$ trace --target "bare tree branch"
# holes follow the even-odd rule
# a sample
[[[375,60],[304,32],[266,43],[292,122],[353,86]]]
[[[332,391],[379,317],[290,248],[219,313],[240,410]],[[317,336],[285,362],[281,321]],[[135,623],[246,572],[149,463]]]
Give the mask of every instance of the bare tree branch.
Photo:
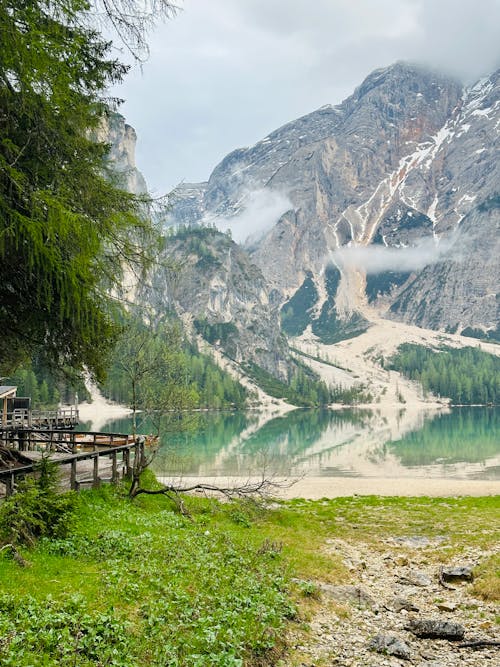
[[[146,61],[149,55],[149,47],[147,41],[147,37],[150,31],[156,23],[173,18],[182,8],[177,4],[168,0],[94,0],[89,13],[90,20],[104,26],[109,26],[117,36],[119,40],[136,61],[142,63]]]
[[[183,484],[181,479],[176,483],[165,484],[159,489],[147,489],[141,486],[140,479],[142,474],[152,462],[157,453],[157,449],[153,450],[148,457],[145,452],[143,443],[140,443],[140,453],[134,462],[132,473],[132,481],[129,493],[129,498],[134,498],[140,495],[164,495],[173,500],[178,506],[181,513],[189,515],[179,494],[185,494],[197,491],[219,494],[230,500],[240,498],[254,498],[269,499],[275,496],[278,491],[293,486],[297,480],[280,479],[266,476],[265,470],[258,480],[248,479],[244,482],[231,485],[221,485],[204,482],[189,484]]]
[[[185,486],[181,484],[172,484],[166,485],[159,489],[150,490],[139,487],[135,489],[132,497],[142,494],[153,495],[167,495],[172,492],[177,494],[184,493],[188,493],[199,490],[219,493],[230,499],[256,496],[269,498],[273,492],[279,489],[288,488],[294,484],[296,480],[290,481],[287,480],[281,481],[265,478],[263,478],[255,482],[249,480],[243,484],[232,486],[222,486],[202,482]]]

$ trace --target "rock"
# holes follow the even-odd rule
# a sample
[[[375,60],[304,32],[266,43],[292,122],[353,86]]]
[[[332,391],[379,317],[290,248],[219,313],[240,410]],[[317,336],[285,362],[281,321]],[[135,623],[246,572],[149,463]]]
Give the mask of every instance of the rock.
[[[357,586],[347,585],[341,585],[321,584],[320,586],[322,593],[330,597],[336,601],[343,602],[347,602],[358,607],[367,607],[372,608],[376,606],[375,600],[370,596],[361,588]]]
[[[411,601],[405,598],[398,597],[393,600],[391,607],[395,612],[399,612],[403,610],[408,611],[413,611],[418,612],[419,608]]]
[[[387,634],[379,634],[372,639],[369,644],[370,649],[378,652],[408,660],[411,656],[411,650],[407,644],[396,636]]]
[[[96,140],[110,144],[109,159],[117,173],[119,186],[129,192],[139,195],[147,193],[147,185],[143,176],[137,168],[135,163],[136,133],[132,127],[126,123],[124,117],[118,113],[114,113],[102,118],[100,126],[96,134]]]
[[[399,583],[406,585],[411,585],[421,587],[426,587],[431,585],[432,581],[430,577],[425,573],[417,570],[409,570],[398,578]]]
[[[394,561],[397,566],[407,566],[410,564],[408,558],[404,556],[399,556],[395,558]]]
[[[446,639],[451,640],[462,640],[465,634],[465,629],[461,624],[444,621],[437,619],[416,619],[410,621],[405,628],[420,638]]]
[[[442,611],[447,612],[452,612],[456,610],[457,608],[457,604],[452,602],[443,602],[437,604],[437,608]]]
[[[465,566],[459,566],[457,567],[442,567],[440,570],[440,575],[443,580],[448,582],[457,581],[473,581],[473,575],[472,568]]]

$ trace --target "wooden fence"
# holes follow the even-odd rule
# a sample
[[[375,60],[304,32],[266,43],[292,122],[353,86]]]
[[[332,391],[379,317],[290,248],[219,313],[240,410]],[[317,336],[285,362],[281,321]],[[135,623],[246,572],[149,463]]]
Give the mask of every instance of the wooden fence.
[[[38,468],[38,462],[44,455],[60,466],[63,478],[69,481],[69,488],[78,491],[82,485],[89,484],[94,488],[107,481],[115,483],[123,476],[130,474],[135,461],[141,460],[144,455],[144,439],[140,437],[135,440],[127,434],[106,434],[95,432],[77,432],[71,431],[63,432],[59,430],[53,432],[45,431],[26,431],[23,443],[23,451],[25,456],[33,459],[33,463],[0,470],[0,482],[4,487],[6,497],[14,492],[18,480],[35,473]],[[106,458],[108,466],[102,465]],[[69,439],[62,439],[63,434]]]

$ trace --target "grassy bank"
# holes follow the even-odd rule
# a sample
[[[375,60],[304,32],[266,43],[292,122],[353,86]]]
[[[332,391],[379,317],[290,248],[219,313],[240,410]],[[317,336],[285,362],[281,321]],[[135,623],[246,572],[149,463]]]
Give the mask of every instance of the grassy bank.
[[[499,498],[434,499],[346,498],[313,502],[295,500],[264,510],[248,504],[222,504],[213,499],[188,498],[186,502],[192,517],[181,516],[166,497],[139,497],[131,503],[121,491],[108,487],[82,493],[78,498],[76,522],[69,538],[56,540],[42,539],[35,547],[21,551],[29,566],[22,567],[3,550],[0,560],[0,665],[6,665],[120,665],[225,666],[278,664],[285,654],[285,628],[302,626],[317,582],[349,582],[350,575],[339,557],[324,550],[325,541],[334,537],[371,544],[375,550],[388,538],[403,535],[446,536],[446,543],[427,557],[441,561],[472,545],[491,548],[498,536],[494,529],[498,521]],[[477,592],[490,600],[500,597],[497,575],[498,558],[483,563],[474,584]]]

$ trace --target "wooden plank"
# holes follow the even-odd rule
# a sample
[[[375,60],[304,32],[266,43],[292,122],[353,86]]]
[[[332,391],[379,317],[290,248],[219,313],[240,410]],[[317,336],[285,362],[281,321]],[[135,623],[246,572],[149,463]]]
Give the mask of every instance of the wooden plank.
[[[71,465],[70,486],[71,490],[76,490],[77,486],[76,480],[77,464],[77,459],[74,459],[71,463]]]
[[[112,461],[112,483],[116,483],[118,481],[117,464],[117,454],[116,450],[114,451],[113,451],[111,455]]]
[[[97,488],[100,484],[99,473],[99,456],[97,453],[93,458],[93,488]]]

